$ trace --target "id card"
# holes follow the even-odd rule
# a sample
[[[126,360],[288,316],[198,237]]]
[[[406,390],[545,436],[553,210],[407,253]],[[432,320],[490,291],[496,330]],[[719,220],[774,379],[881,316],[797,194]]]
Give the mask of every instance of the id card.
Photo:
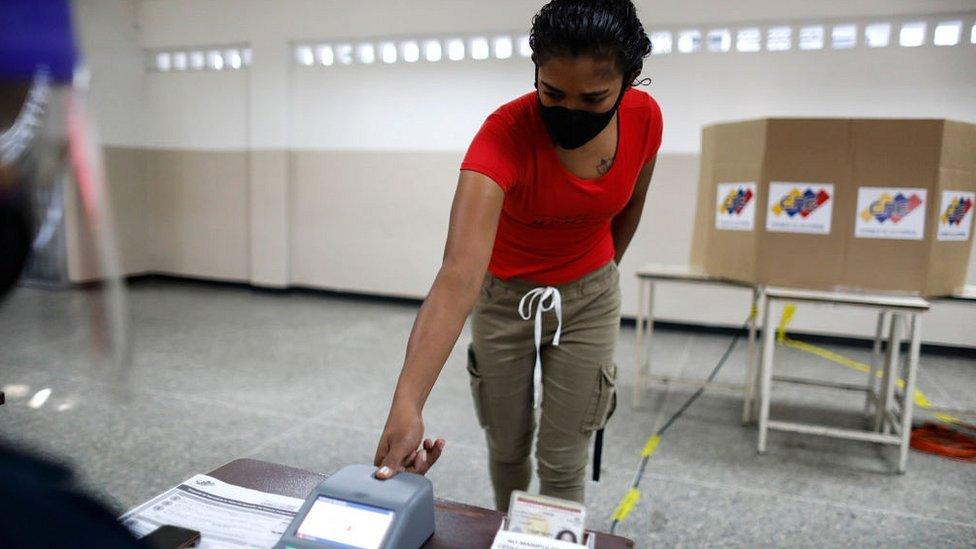
[[[576,502],[545,496],[531,495],[521,491],[513,491],[509,508],[509,531],[523,533],[575,543],[582,543],[584,534],[586,511],[585,506]]]

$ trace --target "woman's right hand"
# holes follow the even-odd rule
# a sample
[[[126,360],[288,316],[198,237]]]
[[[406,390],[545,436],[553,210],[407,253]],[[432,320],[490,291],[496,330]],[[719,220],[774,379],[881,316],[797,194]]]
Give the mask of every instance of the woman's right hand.
[[[440,456],[446,442],[442,439],[423,439],[424,429],[421,413],[424,403],[451,351],[480,290],[491,254],[504,199],[502,188],[487,176],[470,170],[461,170],[451,210],[451,216],[443,263],[414,323],[408,342],[406,355],[389,414],[374,457],[374,465],[380,468],[375,475],[380,479],[387,479],[402,471],[425,474]]]
[[[443,439],[433,440],[429,439],[423,440],[424,426],[420,411],[409,407],[399,407],[394,405],[391,409],[374,457],[374,465],[379,467],[375,477],[382,480],[390,478],[401,472],[406,471],[424,475],[439,458],[446,443]]]

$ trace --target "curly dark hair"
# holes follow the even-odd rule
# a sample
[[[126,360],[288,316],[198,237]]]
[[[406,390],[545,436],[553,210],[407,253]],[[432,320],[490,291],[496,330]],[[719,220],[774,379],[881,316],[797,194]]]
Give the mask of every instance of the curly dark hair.
[[[534,62],[539,66],[552,57],[591,55],[602,58],[614,59],[618,69],[625,75],[637,70],[638,75],[643,66],[643,60],[652,50],[651,42],[646,33],[631,0],[550,0],[533,18],[530,40]]]

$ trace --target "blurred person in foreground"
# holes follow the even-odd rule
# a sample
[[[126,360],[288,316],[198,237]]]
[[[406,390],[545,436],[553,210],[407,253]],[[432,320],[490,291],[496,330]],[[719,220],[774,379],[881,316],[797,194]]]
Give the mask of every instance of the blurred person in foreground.
[[[106,208],[97,153],[92,145],[85,118],[83,95],[75,84],[79,73],[69,5],[66,0],[5,0],[0,6],[0,314],[4,314],[1,302],[17,282],[32,253],[60,215],[38,216],[32,200],[44,187],[77,182],[86,221],[100,243],[112,242],[104,233],[111,228],[104,218]],[[0,441],[0,547],[143,547],[119,522],[110,509],[74,488],[71,470]],[[121,284],[113,276],[111,249],[97,251],[103,264],[103,294],[107,297],[109,330],[119,317]],[[60,201],[45,205],[48,213],[64,206]],[[117,342],[125,333],[108,334]],[[4,421],[4,407],[0,407],[0,421]]]

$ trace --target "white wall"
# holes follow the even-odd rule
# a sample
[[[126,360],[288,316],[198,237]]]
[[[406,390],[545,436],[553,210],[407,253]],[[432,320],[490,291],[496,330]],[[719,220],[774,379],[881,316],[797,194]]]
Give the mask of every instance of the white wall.
[[[289,40],[386,35],[402,33],[454,33],[528,30],[531,18],[542,4],[542,0],[493,0],[489,2],[470,0],[285,0],[271,2],[265,0],[138,0],[140,39],[145,46],[164,47],[183,42],[202,44],[246,41],[256,36],[282,36]],[[851,18],[959,12],[973,9],[972,0],[822,0],[815,2],[804,0],[740,0],[736,2],[718,2],[714,0],[635,0],[642,20],[648,28],[666,25],[733,23],[821,18]]]
[[[142,0],[134,9],[139,47],[156,48],[248,43],[255,62],[249,70],[229,75],[162,74],[143,77],[142,129],[117,133],[129,145],[155,149],[250,151],[243,187],[244,204],[234,203],[235,226],[245,233],[245,279],[264,286],[296,284],[400,295],[424,296],[441,250],[457,160],[486,114],[502,102],[531,89],[532,69],[527,60],[322,68],[295,67],[291,59],[291,42],[302,41],[525,31],[541,2],[428,0],[355,2],[346,0]],[[642,225],[624,262],[626,272],[647,261],[686,263],[695,201],[699,131],[705,123],[761,116],[838,116],[945,117],[976,122],[976,45],[844,51],[670,55],[651,57],[644,67],[655,83],[648,89],[663,105],[666,127],[662,156]],[[638,1],[645,26],[675,31],[692,24],[745,24],[884,20],[899,15],[954,13],[975,8],[969,0],[771,1]],[[659,292],[658,314],[665,319],[737,326],[746,309],[747,296],[729,290],[676,287]],[[820,312],[798,318],[798,328],[835,333],[867,333],[872,322]],[[927,324],[929,340],[976,345],[976,335],[958,330],[958,310],[946,309]],[[625,313],[631,313],[636,296],[632,277],[624,276]],[[203,195],[197,208],[226,208],[226,197]],[[132,103],[121,102],[106,117],[113,124],[124,119]],[[229,235],[215,246],[241,244]],[[976,253],[968,278],[976,284]]]
[[[655,80],[646,90],[657,98],[665,115],[664,153],[700,151],[700,127],[716,122],[768,116],[907,117],[951,118],[976,122],[976,71],[976,46],[946,47],[927,46],[919,48],[854,49],[841,51],[673,54],[649,57],[643,73]],[[479,62],[454,62],[338,67],[294,67],[291,80],[289,146],[303,149],[350,150],[416,150],[463,151],[487,114],[503,103],[532,89],[533,70],[530,60],[520,58],[501,61]]]
[[[144,60],[139,43],[139,34],[136,24],[137,4],[130,0],[81,0],[73,3],[76,29],[85,61],[92,75],[90,87],[90,107],[97,121],[101,142],[106,145],[133,146],[140,144],[145,133],[145,123],[152,113],[144,108],[143,99],[146,94]]]
[[[165,73],[145,73],[146,89],[139,111],[150,115],[140,135],[139,145],[145,148],[196,150],[229,150],[240,151],[249,149],[248,130],[248,115],[249,74],[243,71],[209,71],[180,74],[176,77]]]
[[[532,89],[531,64],[526,60],[424,64],[410,66],[294,67],[287,44],[294,41],[397,36],[443,36],[527,30],[532,15],[541,3],[515,0],[486,2],[446,0],[368,2],[290,0],[271,4],[260,1],[145,0],[139,4],[140,41],[147,48],[256,41],[252,85],[266,72],[280,78],[252,94],[252,148],[286,147],[349,150],[463,150],[486,113],[516,95]],[[929,116],[976,120],[976,104],[968,95],[974,83],[972,50],[965,47],[941,48],[926,46],[920,48],[856,49],[844,51],[670,55],[650,57],[645,65],[645,73],[656,81],[649,89],[663,104],[668,125],[663,152],[697,152],[700,126],[711,122],[770,115],[809,116]],[[744,2],[729,4],[700,0],[689,2],[637,2],[647,28],[677,30],[695,23],[788,23],[802,20],[863,22],[901,15],[974,10],[972,1]],[[291,128],[270,119],[288,111]],[[199,128],[201,132],[223,131],[218,128]]]
[[[114,174],[108,184],[123,274],[136,274],[149,271],[153,263],[151,253],[146,244],[150,238],[150,228],[145,222],[150,202],[142,179],[143,169],[137,154],[129,154],[126,150],[139,145],[142,141],[151,112],[144,107],[146,93],[144,59],[138,40],[136,24],[137,5],[129,0],[85,0],[73,4],[73,15],[81,51],[90,75],[87,110],[95,122],[96,137],[106,149],[104,160],[106,170]],[[73,280],[85,280],[99,277],[101,270],[75,193],[66,193],[66,224],[69,277]]]
[[[250,147],[340,150],[463,150],[486,113],[516,95],[531,89],[531,66],[524,58],[504,61],[322,68],[293,66],[289,43],[394,36],[443,36],[527,30],[533,13],[543,3],[523,0],[469,1],[447,0],[378,1],[322,0],[141,0],[137,12],[140,45],[147,48],[236,43],[251,43],[256,63],[249,72],[249,127],[241,133],[234,119],[223,126],[200,124],[192,132],[160,135],[145,131],[134,143],[165,147],[182,138],[189,146],[202,141],[207,148],[235,147],[245,140]],[[804,116],[924,116],[976,120],[976,103],[970,96],[975,84],[973,47],[857,49],[842,51],[668,55],[648,58],[645,73],[656,80],[649,89],[663,105],[667,124],[663,152],[697,152],[700,126],[711,122],[771,115]],[[967,23],[972,24],[974,4],[971,0],[749,1],[722,3],[711,0],[637,1],[647,28],[675,30],[718,23],[864,22],[923,13],[930,22],[945,19],[930,14],[968,12]],[[148,117],[168,119],[174,111],[149,105]],[[159,81],[192,78],[189,74],[166,74]]]
[[[290,82],[289,104],[290,109],[289,144],[291,148],[307,150],[440,151],[463,152],[486,116],[500,105],[532,89],[533,70],[530,60],[520,58],[486,63],[470,62],[382,66],[352,66],[326,70],[321,67],[294,67]]]

